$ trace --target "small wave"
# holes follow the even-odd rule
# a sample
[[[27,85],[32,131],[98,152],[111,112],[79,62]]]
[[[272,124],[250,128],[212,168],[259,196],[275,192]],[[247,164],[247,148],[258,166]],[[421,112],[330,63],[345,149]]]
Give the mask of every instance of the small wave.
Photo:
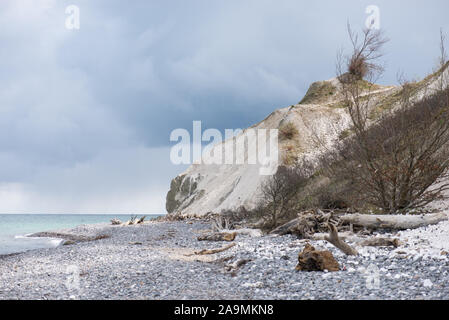
[[[39,240],[43,242],[51,243],[50,244],[51,246],[56,247],[60,246],[64,241],[64,239],[47,237],[31,237],[32,234],[27,234],[25,235],[18,235],[14,236],[15,239],[30,240],[35,240],[33,241]]]

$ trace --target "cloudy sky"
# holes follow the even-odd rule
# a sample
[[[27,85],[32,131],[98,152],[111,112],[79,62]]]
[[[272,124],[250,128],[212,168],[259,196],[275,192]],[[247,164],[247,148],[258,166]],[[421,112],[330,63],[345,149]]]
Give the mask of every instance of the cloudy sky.
[[[434,67],[438,50],[438,39],[440,26],[449,32],[449,1],[396,1],[204,0],[132,0],[0,0],[0,213],[165,213],[165,194],[172,179],[186,168],[170,164],[170,132],[177,128],[192,129],[192,120],[201,120],[204,128],[244,128],[261,120],[275,109],[297,103],[302,98],[311,82],[334,77],[336,51],[342,46],[348,47],[346,32],[347,20],[357,29],[363,27],[368,16],[365,11],[368,5],[377,5],[380,10],[380,22],[391,41],[385,48],[387,69],[382,83],[395,83],[398,72],[404,72],[408,78],[422,78]],[[80,29],[66,29],[66,7],[74,4],[80,9]]]

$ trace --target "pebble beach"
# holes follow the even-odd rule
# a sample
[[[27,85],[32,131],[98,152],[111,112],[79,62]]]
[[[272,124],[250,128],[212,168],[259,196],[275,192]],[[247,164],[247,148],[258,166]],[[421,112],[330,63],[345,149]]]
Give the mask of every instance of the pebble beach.
[[[124,226],[114,226],[106,224],[83,225],[69,230],[59,230],[55,232],[87,241],[69,241],[56,248],[34,250],[17,254],[0,256],[0,299],[37,299],[42,300],[83,299],[186,299],[190,300],[229,299],[289,299],[293,300],[338,299],[405,299],[449,299],[449,222],[445,221],[433,226],[400,232],[392,235],[400,238],[405,244],[397,248],[359,247],[360,256],[346,256],[326,241],[311,241],[315,247],[330,250],[340,265],[341,272],[299,272],[295,270],[299,253],[308,241],[291,236],[261,236],[256,234],[240,233],[233,242],[234,246],[222,252],[208,255],[197,255],[200,250],[226,247],[230,242],[197,241],[197,237],[210,231],[210,223],[189,220],[173,222],[149,221],[142,225]]]

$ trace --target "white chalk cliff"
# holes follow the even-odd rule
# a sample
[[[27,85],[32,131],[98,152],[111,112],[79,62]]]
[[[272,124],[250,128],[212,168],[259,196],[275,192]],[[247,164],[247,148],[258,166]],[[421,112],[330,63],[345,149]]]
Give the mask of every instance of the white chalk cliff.
[[[250,128],[243,131],[240,135],[248,135],[249,129],[280,129],[284,125],[291,122],[296,128],[298,133],[294,139],[279,140],[279,164],[290,164],[304,160],[311,162],[327,148],[331,148],[334,142],[347,134],[350,128],[350,119],[342,100],[340,85],[337,79],[332,79],[327,81],[317,82],[312,85],[301,103],[285,108],[276,110],[264,120]],[[241,208],[250,210],[256,207],[261,195],[261,185],[268,176],[260,175],[261,164],[248,164],[246,160],[244,164],[223,165],[193,164],[183,173],[173,179],[167,196],[166,207],[168,213],[200,217],[210,213],[220,213]],[[374,104],[381,104],[395,96],[400,87],[376,85],[374,90],[370,92]],[[254,155],[254,150],[245,143],[245,160]],[[228,140],[215,146],[224,150],[224,145],[233,141]],[[422,92],[416,91],[416,96],[422,97]],[[431,81],[438,80],[436,76]],[[448,69],[444,73],[447,77]]]

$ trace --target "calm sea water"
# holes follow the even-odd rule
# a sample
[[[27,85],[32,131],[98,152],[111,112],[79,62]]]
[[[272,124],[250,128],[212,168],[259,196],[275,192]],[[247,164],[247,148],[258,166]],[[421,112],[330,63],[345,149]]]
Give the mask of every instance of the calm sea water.
[[[29,234],[44,231],[49,231],[67,228],[72,228],[84,224],[92,224],[109,222],[112,218],[117,218],[122,221],[126,221],[130,219],[131,215],[113,215],[91,214],[4,214],[0,214],[0,255],[27,251],[35,249],[56,247],[61,241],[56,239],[36,238],[30,238],[25,236]],[[159,215],[147,215],[148,220]]]

